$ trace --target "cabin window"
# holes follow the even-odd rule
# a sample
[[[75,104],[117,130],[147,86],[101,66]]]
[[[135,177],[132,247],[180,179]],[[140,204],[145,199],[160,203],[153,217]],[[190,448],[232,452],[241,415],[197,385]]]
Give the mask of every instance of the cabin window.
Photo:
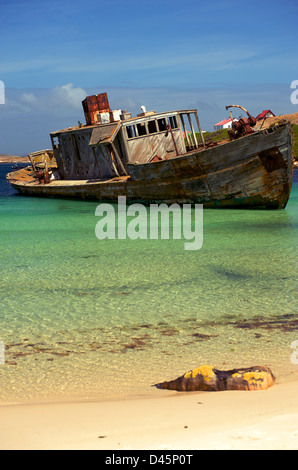
[[[132,138],[137,136],[136,131],[134,125],[128,125],[130,126],[126,126],[126,129],[128,138]]]
[[[140,123],[138,124],[137,125],[138,135],[141,136],[146,135],[147,133],[147,132],[146,128],[145,123]]]
[[[177,125],[177,121],[176,116],[170,116],[169,119],[169,124],[172,129],[174,129],[178,127]]]
[[[167,129],[167,123],[166,118],[162,118],[157,120],[158,123],[159,131],[166,131]]]
[[[154,120],[148,122],[148,130],[149,134],[155,133],[157,132],[157,128],[156,121]]]

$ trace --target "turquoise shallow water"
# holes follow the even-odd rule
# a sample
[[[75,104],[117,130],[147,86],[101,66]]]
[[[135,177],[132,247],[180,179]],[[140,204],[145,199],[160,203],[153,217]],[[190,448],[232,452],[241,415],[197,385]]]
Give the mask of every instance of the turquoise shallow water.
[[[194,367],[207,363],[222,369],[255,365],[270,366],[280,382],[298,378],[298,365],[291,362],[291,342],[298,339],[297,256],[298,222],[298,172],[294,171],[294,183],[289,203],[284,211],[240,210],[204,210],[204,245],[199,251],[185,251],[183,240],[98,240],[95,235],[97,202],[25,198],[17,195],[3,179],[11,166],[2,164],[0,168],[0,251],[1,261],[0,296],[1,340],[5,346],[5,363],[0,365],[0,401],[5,402],[60,399],[95,399],[113,396],[160,394],[151,384],[176,377]]]

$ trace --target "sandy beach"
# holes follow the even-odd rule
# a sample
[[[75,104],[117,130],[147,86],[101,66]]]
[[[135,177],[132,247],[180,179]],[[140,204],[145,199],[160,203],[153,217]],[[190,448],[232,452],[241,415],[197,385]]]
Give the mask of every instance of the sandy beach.
[[[273,385],[269,390],[248,392],[238,391],[210,392],[190,392],[186,393],[159,391],[152,396],[95,402],[6,405],[1,405],[1,426],[0,449],[5,450],[166,450],[275,450],[298,450],[298,404],[297,395],[298,381]]]

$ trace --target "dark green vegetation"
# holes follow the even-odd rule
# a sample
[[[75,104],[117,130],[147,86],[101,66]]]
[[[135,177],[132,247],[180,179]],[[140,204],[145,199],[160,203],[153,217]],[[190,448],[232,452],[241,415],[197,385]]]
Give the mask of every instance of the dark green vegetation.
[[[211,132],[205,132],[203,133],[204,139],[206,144],[213,142],[218,142],[220,141],[229,139],[228,133],[228,129],[222,129],[217,131]],[[194,133],[196,134],[197,141],[199,145],[202,144],[201,136],[199,132]],[[188,138],[193,142],[193,138],[191,132],[189,135],[188,133]],[[185,137],[185,142],[187,145],[187,141]]]
[[[205,132],[203,135],[206,143],[213,141],[216,142],[223,140],[229,139],[228,133],[228,129],[222,129],[217,131],[211,132]],[[199,138],[200,140],[200,135]]]

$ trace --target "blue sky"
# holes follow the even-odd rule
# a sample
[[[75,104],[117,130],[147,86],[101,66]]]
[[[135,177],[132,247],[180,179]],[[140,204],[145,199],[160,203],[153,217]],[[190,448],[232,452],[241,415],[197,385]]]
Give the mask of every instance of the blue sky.
[[[5,104],[0,105],[0,153],[24,154],[50,145],[49,132],[84,121],[81,102],[85,95],[107,91],[112,108],[125,108],[136,114],[143,103],[149,109],[158,111],[197,107],[203,129],[212,130],[213,124],[226,117],[225,104],[241,104],[254,115],[268,108],[277,114],[298,112],[298,107],[290,102],[290,83],[298,77],[298,2],[294,0],[263,0],[246,2],[224,1],[180,1],[90,0],[86,2],[75,0],[46,1],[38,0],[0,0],[1,31],[0,78],[5,84]]]

